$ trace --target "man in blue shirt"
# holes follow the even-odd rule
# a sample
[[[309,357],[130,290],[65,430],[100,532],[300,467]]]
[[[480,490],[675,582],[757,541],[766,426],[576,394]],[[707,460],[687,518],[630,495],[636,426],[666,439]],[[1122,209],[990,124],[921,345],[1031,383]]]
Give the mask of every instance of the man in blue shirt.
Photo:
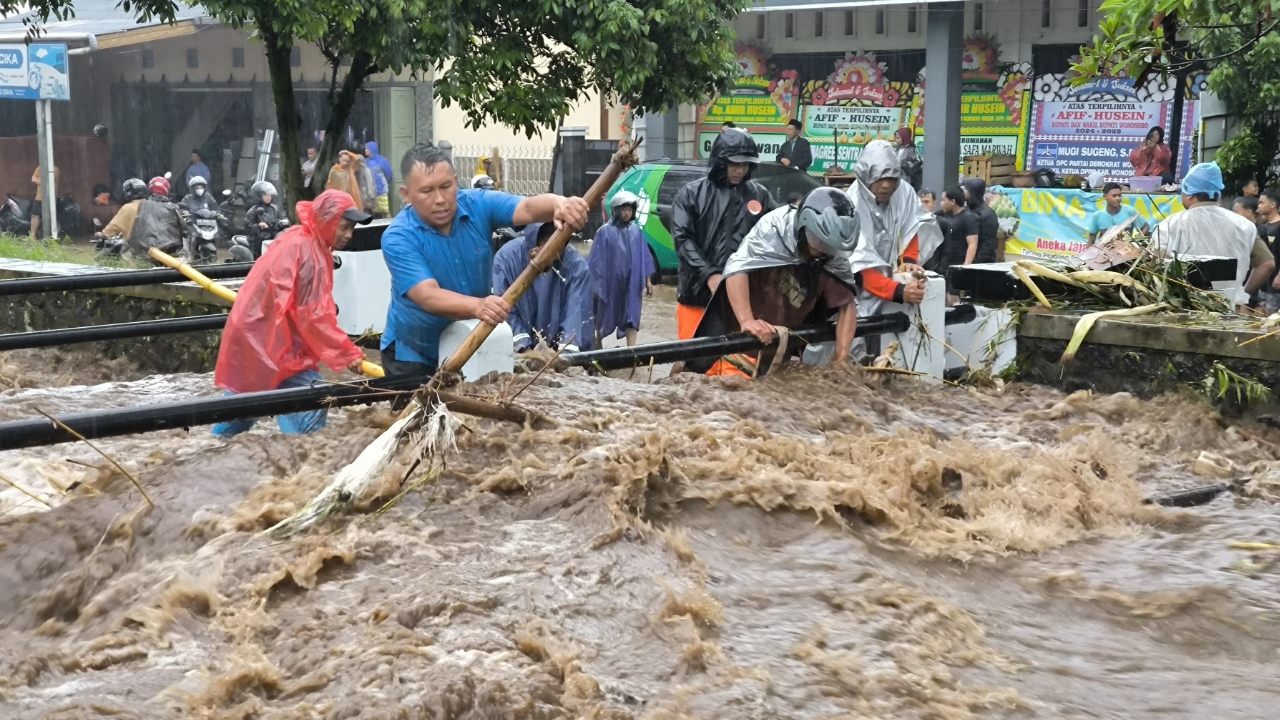
[[[496,228],[546,222],[579,230],[586,222],[589,208],[584,200],[551,194],[523,197],[491,190],[459,190],[455,170],[448,155],[432,144],[419,144],[406,153],[401,164],[403,183],[399,190],[404,206],[382,236],[382,251],[392,279],[392,297],[381,342],[383,364],[388,374],[433,374],[439,365],[439,338],[442,330],[453,321],[475,318],[494,325],[505,322],[512,308],[502,297],[491,294],[493,256],[490,236]]]
[[[1094,242],[1109,229],[1126,221],[1138,214],[1134,208],[1123,204],[1123,194],[1121,185],[1114,182],[1108,182],[1103,187],[1103,193],[1105,201],[1105,207],[1093,213],[1088,222],[1088,238],[1090,243]],[[1136,229],[1146,229],[1147,225],[1144,219],[1140,218],[1134,222],[1132,227]]]
[[[192,178],[197,177],[212,181],[211,169],[204,163],[201,152],[197,149],[193,149],[191,155],[191,162],[185,174],[185,179],[188,191],[191,191],[190,182]]]

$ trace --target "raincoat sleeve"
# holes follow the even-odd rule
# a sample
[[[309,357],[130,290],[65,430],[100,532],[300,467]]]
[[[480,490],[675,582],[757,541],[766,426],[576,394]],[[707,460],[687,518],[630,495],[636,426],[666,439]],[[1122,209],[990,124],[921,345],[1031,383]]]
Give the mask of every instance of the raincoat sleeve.
[[[705,285],[712,274],[720,273],[722,269],[711,266],[697,240],[697,224],[699,215],[694,189],[697,183],[690,183],[682,188],[677,194],[673,204],[672,213],[673,239],[680,262],[698,273],[699,284]]]
[[[591,275],[586,262],[574,248],[568,247],[562,257],[568,277],[568,284],[562,321],[560,331],[566,343],[574,345],[581,349],[590,349],[593,344],[593,324],[590,311],[591,303]]]
[[[649,249],[647,241],[643,232],[639,227],[633,227],[633,242],[639,247],[638,252],[641,258],[644,279],[649,280],[657,271],[654,258]]]
[[[611,224],[605,224],[598,229],[592,243],[591,250],[586,259],[591,285],[591,293],[592,297],[603,299],[608,298],[608,273],[613,261],[613,256],[615,249],[614,244],[609,242],[611,235],[614,231]]]
[[[516,241],[510,241],[495,254],[492,269],[492,288],[493,294],[501,296],[511,285],[527,265],[527,261],[521,262],[520,254],[523,250],[523,243]],[[507,321],[513,333],[513,344],[517,351],[533,347],[536,343],[531,326],[531,319],[524,316],[521,310],[521,302],[512,306]]]
[[[276,266],[279,272],[272,277],[273,291],[286,295],[292,290],[294,295],[289,314],[302,341],[316,358],[332,370],[337,371],[345,369],[355,360],[363,357],[363,353],[340,328],[337,321],[337,309],[331,294],[319,276],[320,270],[314,266],[314,259],[300,252],[296,263],[281,263]]]

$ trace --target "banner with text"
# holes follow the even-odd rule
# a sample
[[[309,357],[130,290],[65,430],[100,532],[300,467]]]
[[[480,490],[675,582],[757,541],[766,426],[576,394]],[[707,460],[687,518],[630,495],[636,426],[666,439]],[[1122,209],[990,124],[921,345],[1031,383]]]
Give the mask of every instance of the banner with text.
[[[1102,193],[1069,189],[1001,188],[991,191],[1002,197],[989,201],[1005,228],[1010,224],[1006,218],[1015,218],[1014,231],[1006,243],[1006,254],[1044,258],[1067,258],[1076,256],[1087,245],[1089,220],[1092,214],[1106,207]],[[1147,224],[1152,226],[1164,218],[1183,209],[1179,195],[1173,194],[1151,194],[1125,193],[1123,203],[1134,208]]]
[[[1180,178],[1190,165],[1193,134],[1198,124],[1200,79],[1189,86],[1184,100],[1182,117],[1172,117],[1175,87],[1169,79],[1153,78],[1140,87],[1134,87],[1131,80],[1120,78],[1098,78],[1078,87],[1067,76],[1050,74],[1036,77],[1031,126],[1031,140],[1026,159],[1028,167],[1052,169],[1060,175],[1088,175],[1098,171],[1107,180],[1126,181],[1134,175],[1128,153],[1141,144],[1152,127],[1162,127],[1168,135],[1178,122],[1182,140],[1174,169]]]
[[[1027,122],[1031,101],[1024,79],[1020,78],[1012,91],[1003,89],[998,92],[964,92],[961,97],[961,160],[969,156],[996,155],[1014,155],[1016,169],[1023,170],[1027,149],[1028,131]],[[918,119],[916,136],[918,147],[924,144],[923,119],[920,114],[920,102],[912,113]]]

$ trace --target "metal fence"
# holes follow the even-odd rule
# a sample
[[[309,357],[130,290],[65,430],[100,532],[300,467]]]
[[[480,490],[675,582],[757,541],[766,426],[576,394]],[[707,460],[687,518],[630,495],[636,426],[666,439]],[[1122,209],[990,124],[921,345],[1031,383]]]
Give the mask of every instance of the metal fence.
[[[549,145],[541,146],[496,146],[458,145],[451,148],[455,167],[464,183],[469,181],[472,176],[481,172],[480,159],[492,157],[496,148],[499,159],[499,172],[501,176],[501,190],[520,195],[534,195],[547,192],[550,187],[553,159],[553,147]]]

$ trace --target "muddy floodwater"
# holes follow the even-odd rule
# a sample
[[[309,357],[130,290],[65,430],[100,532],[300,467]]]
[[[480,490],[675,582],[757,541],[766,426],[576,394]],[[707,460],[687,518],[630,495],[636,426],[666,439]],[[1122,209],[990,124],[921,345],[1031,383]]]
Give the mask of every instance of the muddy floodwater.
[[[1280,551],[1280,431],[1227,420],[1193,398],[1074,394],[1019,384],[987,388],[936,386],[852,370],[805,369],[753,383],[685,376],[632,379],[546,373],[517,402],[555,420],[535,430],[468,418],[444,471],[379,514],[374,507],[334,517],[298,536],[278,540],[262,532],[306,503],[394,419],[384,407],[338,410],[320,435],[285,439],[270,422],[226,443],[203,428],[102,440],[99,446],[139,479],[156,504],[148,508],[128,478],[83,444],[2,453],[0,497],[0,718],[1054,718],[1275,718],[1280,699]],[[143,377],[123,364],[103,368],[82,356],[33,352],[0,356],[0,420],[152,402],[215,392],[207,375]],[[1146,497],[1221,481],[1221,477],[1253,480],[1201,508],[1169,509],[1142,503]],[[522,375],[467,390],[478,395],[511,394],[532,376]]]

